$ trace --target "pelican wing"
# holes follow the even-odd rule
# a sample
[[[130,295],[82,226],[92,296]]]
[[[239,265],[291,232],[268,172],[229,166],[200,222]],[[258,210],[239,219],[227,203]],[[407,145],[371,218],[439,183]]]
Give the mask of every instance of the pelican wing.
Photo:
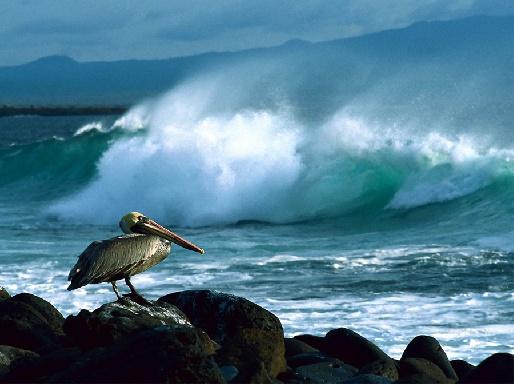
[[[98,283],[118,280],[126,276],[130,275],[130,271],[143,263],[156,253],[162,244],[162,240],[155,236],[132,234],[91,243],[80,255],[76,264],[71,270],[68,279],[71,283],[67,290],[75,289],[90,283]]]

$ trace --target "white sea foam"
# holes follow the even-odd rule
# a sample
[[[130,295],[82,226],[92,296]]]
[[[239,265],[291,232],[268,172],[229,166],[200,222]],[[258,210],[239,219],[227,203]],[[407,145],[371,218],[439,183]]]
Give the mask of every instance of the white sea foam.
[[[257,265],[264,265],[272,263],[286,263],[299,261],[306,260],[305,258],[299,256],[284,254],[279,254],[281,255],[276,255],[266,259],[262,261],[257,262]]]
[[[129,131],[137,131],[145,128],[148,124],[150,118],[149,111],[150,107],[149,106],[150,102],[146,102],[139,105],[131,109],[125,114],[116,120],[113,124],[111,128],[120,128]]]
[[[93,131],[102,132],[106,132],[107,130],[101,122],[91,122],[79,128],[75,131],[74,136],[79,136],[87,133]]]
[[[376,298],[355,297],[350,294],[340,297],[334,297],[320,305],[318,300],[312,299],[299,301],[293,300],[274,301],[268,300],[267,305],[280,317],[288,336],[305,333],[306,329],[301,324],[310,324],[309,333],[321,335],[339,325],[349,327],[378,344],[394,357],[399,358],[406,346],[412,338],[420,334],[430,334],[439,340],[449,357],[464,359],[476,363],[487,356],[487,351],[494,352],[503,351],[512,352],[513,348],[505,345],[505,340],[510,338],[511,325],[507,324],[499,324],[487,314],[493,314],[502,304],[502,297],[485,298],[479,294],[471,293],[461,294],[449,297],[431,297],[402,293],[401,295],[393,294]],[[477,316],[481,320],[465,321],[460,317],[463,310],[470,316]],[[482,350],[483,356],[474,354],[474,350]],[[469,298],[475,299],[474,304],[470,304]]]

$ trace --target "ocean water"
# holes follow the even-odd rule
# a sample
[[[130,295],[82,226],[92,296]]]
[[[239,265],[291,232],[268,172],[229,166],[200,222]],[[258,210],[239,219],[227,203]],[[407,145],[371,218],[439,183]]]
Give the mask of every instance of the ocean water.
[[[136,106],[123,116],[55,117],[20,116],[0,119],[0,284],[13,294],[28,291],[49,300],[65,315],[77,313],[81,308],[92,309],[115,298],[107,282],[68,292],[66,278],[78,255],[92,241],[120,234],[117,223],[124,213],[138,209],[207,250],[204,256],[174,246],[170,257],[150,270],[133,278],[134,285],[150,300],[173,291],[189,289],[215,289],[245,297],[274,312],[280,318],[287,336],[305,333],[321,335],[333,328],[347,327],[357,331],[397,359],[412,338],[421,334],[437,337],[450,357],[477,363],[494,352],[514,352],[514,233],[512,196],[514,192],[514,143],[505,129],[496,126],[479,135],[439,123],[421,126],[406,119],[372,119],[345,106],[308,120],[288,103],[261,106],[220,103],[219,87],[192,82]]]

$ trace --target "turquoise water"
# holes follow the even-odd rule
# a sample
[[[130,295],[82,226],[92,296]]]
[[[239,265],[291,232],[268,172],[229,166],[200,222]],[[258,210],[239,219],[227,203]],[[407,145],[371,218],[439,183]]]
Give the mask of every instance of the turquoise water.
[[[497,141],[459,131],[430,128],[416,129],[367,119],[343,109],[315,121],[301,120],[291,108],[236,109],[212,111],[204,106],[209,103],[195,89],[184,87],[156,100],[141,104],[122,117],[19,117],[0,119],[0,281],[11,293],[28,291],[46,298],[67,315],[115,299],[109,284],[92,285],[72,292],[66,291],[68,272],[82,250],[93,240],[118,235],[117,221],[125,212],[139,210],[206,249],[204,256],[174,246],[171,257],[132,281],[151,300],[172,291],[200,288],[217,289],[246,297],[279,315],[287,335],[303,333],[322,334],[334,327],[348,327],[375,341],[380,347],[397,359],[413,336],[426,333],[439,339],[450,357],[477,362],[494,352],[514,352],[514,281],[514,234],[512,197],[514,190],[513,148],[509,140]]]

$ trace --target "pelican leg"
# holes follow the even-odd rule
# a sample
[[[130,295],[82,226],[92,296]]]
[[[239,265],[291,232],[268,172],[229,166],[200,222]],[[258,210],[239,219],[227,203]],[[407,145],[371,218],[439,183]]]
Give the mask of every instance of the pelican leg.
[[[121,301],[121,297],[120,295],[116,284],[115,281],[111,281],[112,286],[115,293],[119,301],[120,299]]]
[[[130,280],[130,276],[126,276],[128,277],[125,277],[125,281],[127,285],[130,289],[133,295],[140,296],[141,296],[136,290],[134,286],[133,285]]]
[[[125,277],[125,279],[127,285],[130,289],[131,290],[131,294],[125,296],[133,296],[136,300],[134,301],[141,303],[151,305],[151,303],[138,293],[133,285],[130,280],[130,276]]]

